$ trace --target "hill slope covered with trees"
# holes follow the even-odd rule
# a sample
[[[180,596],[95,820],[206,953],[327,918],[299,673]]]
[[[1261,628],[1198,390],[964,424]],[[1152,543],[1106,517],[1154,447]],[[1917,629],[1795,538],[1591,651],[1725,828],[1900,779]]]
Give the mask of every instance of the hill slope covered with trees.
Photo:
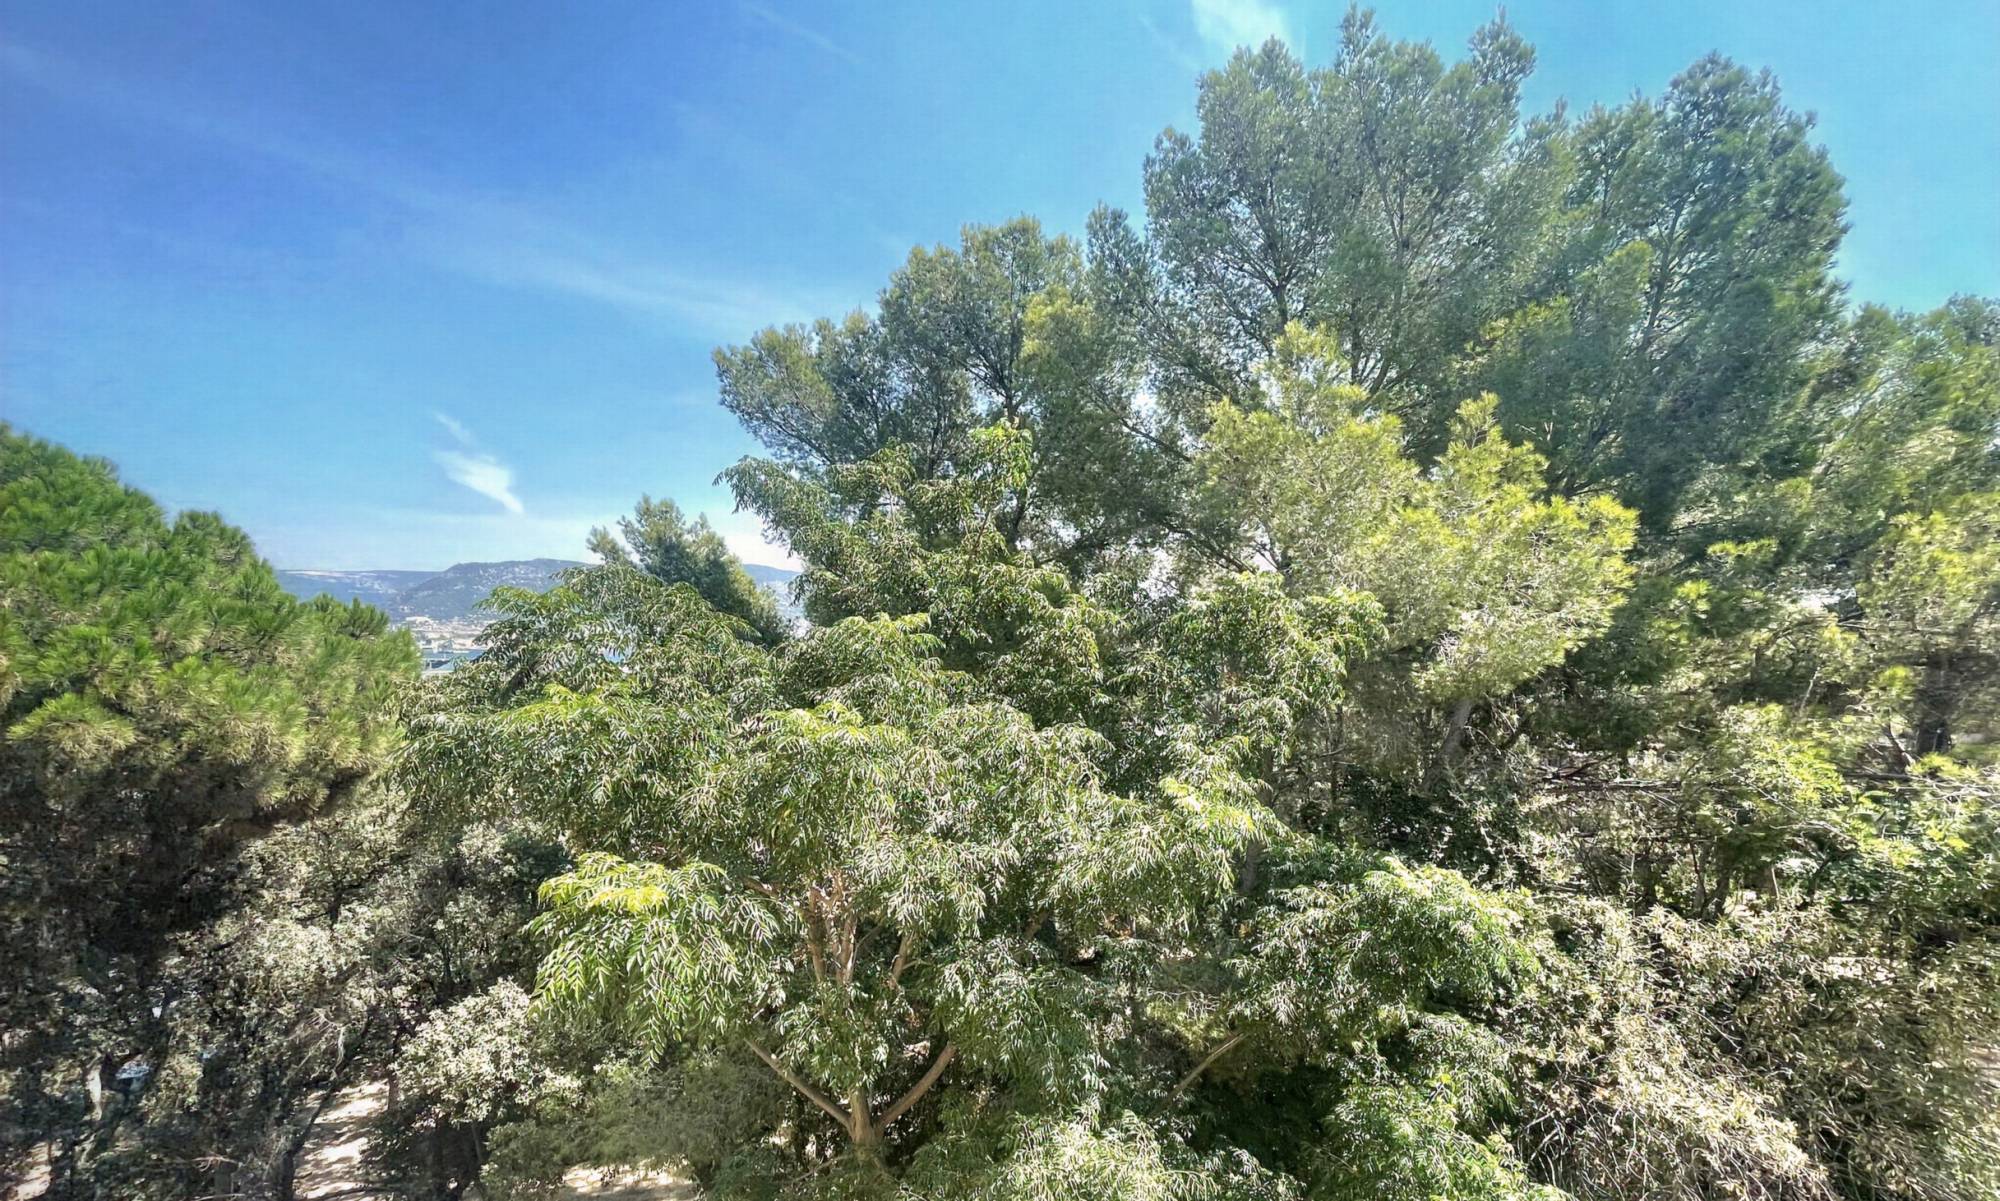
[[[1502,23],[1478,31],[1456,63],[1352,15],[1332,63],[1311,68],[1273,42],[1202,78],[1198,129],[1163,133],[1145,167],[1146,213],[1095,212],[1081,242],[1022,218],[910,256],[870,312],[767,330],[715,353],[723,403],[768,450],[727,472],[736,495],[802,559],[803,628],[789,626],[703,524],[650,499],[548,593],[503,588],[481,660],[372,703],[410,664],[371,611],[284,599],[239,536],[202,517],[171,526],[98,466],[10,437],[0,547],[8,934],[4,1116],[15,1161],[54,1154],[56,1196],[289,1196],[288,1162],[330,1086],[368,1072],[396,1084],[378,1170],[409,1196],[538,1195],[573,1164],[671,1163],[717,1198],[1990,1198],[2000,1194],[2000,772],[1993,743],[2000,605],[2000,307],[1968,297],[1921,315],[1858,304],[1831,273],[1845,221],[1840,178],[1770,78],[1710,57],[1657,97],[1577,115],[1519,111],[1533,52]],[[120,1091],[83,1085],[137,1064],[146,1078]],[[76,513],[135,547],[101,551]]]

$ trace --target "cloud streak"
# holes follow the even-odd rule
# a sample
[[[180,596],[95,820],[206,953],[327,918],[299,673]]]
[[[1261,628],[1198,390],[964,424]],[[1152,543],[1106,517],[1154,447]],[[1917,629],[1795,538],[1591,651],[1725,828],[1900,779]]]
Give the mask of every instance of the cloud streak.
[[[515,515],[525,514],[525,507],[513,491],[513,471],[490,455],[438,450],[432,456],[452,481],[493,500]]]
[[[512,515],[525,515],[525,507],[513,489],[514,481],[512,469],[492,455],[479,449],[474,435],[464,423],[444,412],[434,410],[431,415],[452,437],[461,449],[434,451],[432,457],[452,481],[498,503]]]
[[[767,324],[804,319],[842,306],[809,290],[708,275],[658,263],[533,207],[462,189],[394,162],[257,124],[241,115],[202,111],[94,72],[61,56],[0,38],[0,73],[59,97],[128,119],[163,124],[179,133],[279,165],[328,186],[401,210],[416,248],[436,266],[478,281],[606,305],[639,317],[679,321],[706,337],[740,337]],[[771,13],[759,13],[747,10],[799,36],[820,37]],[[846,54],[829,40],[824,48]]]
[[[1283,12],[1268,0],[1192,0],[1194,22],[1198,34],[1213,46],[1228,52],[1240,46],[1259,47],[1267,38],[1276,37],[1292,43],[1288,21]]]
[[[468,428],[462,423],[449,415],[439,411],[433,411],[432,416],[441,425],[462,445],[469,446],[473,443],[473,438]]]
[[[861,65],[860,57],[832,39],[761,4],[745,2],[739,5],[740,10],[746,15],[801,40],[829,54],[856,65]]]

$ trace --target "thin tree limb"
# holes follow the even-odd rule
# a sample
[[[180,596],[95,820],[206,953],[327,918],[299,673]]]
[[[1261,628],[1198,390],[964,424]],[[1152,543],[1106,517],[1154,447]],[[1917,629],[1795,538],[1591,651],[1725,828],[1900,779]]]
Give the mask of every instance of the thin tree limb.
[[[1201,1074],[1223,1055],[1245,1040],[1246,1034],[1239,1032],[1225,1040],[1211,1051],[1177,1083],[1167,1099],[1169,1106],[1177,1101],[1192,1085]]]
[[[916,944],[916,933],[912,931],[904,935],[893,960],[888,979],[892,988],[900,985],[900,979],[908,965]]]
[[[947,1042],[928,1070],[905,1094],[885,1110],[878,1124],[878,1129],[885,1129],[919,1100],[934,1086],[956,1054],[956,1046]]]
[[[849,1115],[817,1089],[793,1072],[756,1042],[746,1038],[744,1043],[783,1080],[845,1127],[850,1125]]]

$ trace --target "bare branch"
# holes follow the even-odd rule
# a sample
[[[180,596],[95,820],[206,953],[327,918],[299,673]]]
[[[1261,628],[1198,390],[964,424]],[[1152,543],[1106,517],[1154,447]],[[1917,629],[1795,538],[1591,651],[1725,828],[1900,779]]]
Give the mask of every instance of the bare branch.
[[[850,1124],[850,1116],[822,1093],[793,1072],[757,1043],[746,1038],[744,1043],[781,1078],[807,1099],[822,1109],[845,1127]]]
[[[1230,1037],[1213,1049],[1191,1070],[1177,1083],[1167,1099],[1169,1106],[1177,1101],[1192,1085],[1201,1074],[1223,1055],[1243,1041],[1246,1036],[1243,1032]]]
[[[901,976],[907,968],[916,945],[916,933],[912,931],[905,934],[898,948],[891,966],[888,980],[891,987],[899,985]]]
[[[948,1042],[922,1077],[900,1098],[885,1110],[878,1124],[878,1128],[885,1129],[919,1100],[934,1086],[956,1054],[956,1046]]]

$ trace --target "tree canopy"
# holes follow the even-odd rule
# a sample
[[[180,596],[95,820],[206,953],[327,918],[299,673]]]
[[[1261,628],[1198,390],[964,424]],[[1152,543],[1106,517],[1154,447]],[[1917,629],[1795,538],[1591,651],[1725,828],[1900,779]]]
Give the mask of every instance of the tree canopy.
[[[183,513],[171,521],[149,498],[120,484],[110,466],[0,427],[0,733],[0,861],[4,863],[0,1008],[8,1121],[55,1133],[60,1174],[100,1155],[116,1155],[121,1111],[110,1094],[119,1071],[136,1061],[159,1062],[184,993],[174,977],[173,944],[217,917],[241,847],[273,829],[322,813],[354,794],[383,762],[397,735],[387,706],[417,663],[414,644],[366,606],[297,601],[285,593],[243,534],[210,513]]]
[[[58,1131],[74,1196],[224,1192],[186,1165],[231,1162],[233,1191],[288,1197],[284,1165],[325,1090],[369,1072],[398,1087],[382,1169],[428,1195],[544,1196],[575,1165],[665,1164],[717,1199],[1741,1198],[1972,1201],[2000,1191],[2000,309],[1968,296],[1921,315],[1848,302],[1833,268],[1845,217],[1840,178],[1773,80],[1715,56],[1617,109],[1523,114],[1532,50],[1502,21],[1476,31],[1458,62],[1352,13],[1331,63],[1314,69],[1275,40],[1202,77],[1195,129],[1163,132],[1144,168],[1145,214],[1098,210],[1075,239],[1025,217],[910,254],[869,311],[765,330],[715,354],[722,403],[764,447],[723,479],[804,565],[788,624],[703,519],[649,498],[549,593],[502,589],[478,661],[411,683],[409,647],[367,609],[283,600],[242,536],[202,514],[167,521],[99,465],[9,434],[0,475],[0,657],[9,938],[22,946],[5,1011],[9,1120]],[[144,1060],[160,1082],[95,1110],[60,1082]]]

